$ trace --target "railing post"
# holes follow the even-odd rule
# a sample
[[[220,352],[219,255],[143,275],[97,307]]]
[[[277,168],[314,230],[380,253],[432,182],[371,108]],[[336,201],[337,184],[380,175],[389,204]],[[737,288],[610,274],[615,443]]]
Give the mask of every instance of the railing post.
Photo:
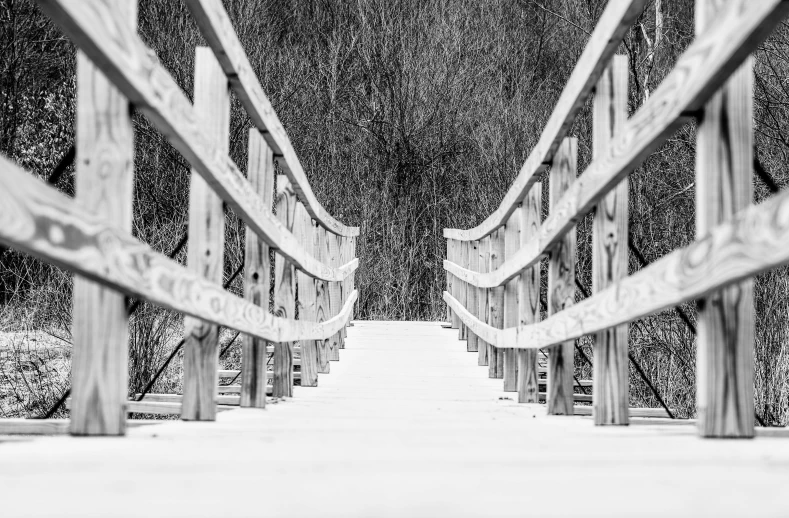
[[[297,275],[297,295],[299,306],[299,320],[310,321],[316,321],[316,302],[315,279],[298,270]],[[313,387],[318,385],[318,361],[316,344],[314,340],[301,340],[301,386]],[[296,207],[294,233],[306,251],[311,251],[313,247],[313,230],[312,221],[304,206],[299,202]]]
[[[573,305],[575,301],[575,286],[576,232],[574,226],[551,250],[548,272],[548,315],[553,315]],[[548,356],[548,390],[547,399],[548,413],[552,415],[573,415],[573,403],[574,341],[568,341],[550,348]],[[552,209],[576,179],[577,157],[577,139],[569,137],[564,139],[556,151],[550,173],[550,204]]]
[[[267,381],[267,341],[245,334],[242,343],[242,366],[240,406],[261,408],[265,408]],[[269,246],[254,232],[247,226],[245,235],[244,298],[268,311],[270,299],[270,267]],[[248,164],[247,173],[249,182],[263,201],[263,205],[269,210],[273,210],[274,176],[273,153],[258,130],[251,127],[249,134]]]
[[[338,315],[342,307],[340,282],[329,282],[329,304],[331,317]],[[328,243],[328,261],[325,263],[336,267],[340,263],[338,236],[332,233],[327,231],[326,236]],[[329,340],[329,361],[340,361],[340,347],[341,333],[337,331]]]
[[[459,241],[457,244],[457,264],[462,267],[467,268],[468,262],[468,257],[469,249],[468,247],[469,241]],[[457,298],[463,307],[467,307],[467,283],[459,279],[455,279],[456,286]],[[461,321],[459,321],[459,340],[467,340],[467,330],[465,324]]]
[[[485,273],[489,271],[490,251],[490,235],[478,241],[478,267],[480,273]],[[487,288],[478,288],[477,301],[477,318],[483,322],[488,322],[488,298],[489,294]],[[490,346],[487,342],[478,337],[478,366],[488,366],[488,354]]]
[[[315,280],[316,294],[316,322],[323,322],[331,318],[331,313],[328,282],[321,280]],[[316,225],[314,232],[315,237],[314,244],[314,256],[326,265],[329,258],[327,239],[327,232],[323,227]],[[320,340],[316,340],[316,344],[318,356],[318,373],[330,373],[330,338]]]
[[[128,391],[128,316],[125,297],[121,294],[76,275],[74,279],[72,333],[74,342],[72,365],[72,388],[70,433],[74,435],[124,435],[126,427],[126,403]],[[83,206],[118,227],[130,232],[132,227],[134,141],[128,101],[83,53],[77,55],[76,180],[76,199]],[[116,22],[136,28],[137,3],[130,1],[118,4]]]
[[[593,412],[595,425],[626,425],[629,421],[628,401],[629,393],[628,342],[629,325],[625,324],[596,333],[594,346],[593,383]],[[628,276],[628,214],[629,184],[626,178],[598,203],[593,222],[593,251],[592,272],[593,292],[597,293]],[[617,54],[597,84],[593,102],[593,156],[597,158],[604,156],[616,134],[620,132],[627,119],[628,57]]]
[[[492,327],[503,329],[504,325],[504,287],[500,286],[490,289],[488,292],[489,301],[488,306],[488,322]],[[505,228],[500,226],[490,237],[490,244],[489,271],[494,271],[503,263],[504,255],[504,238]],[[504,351],[494,346],[489,345],[488,358],[489,378],[503,378],[504,362]]]
[[[698,302],[697,371],[697,387],[698,433],[705,437],[753,437],[754,431],[753,364],[754,325],[753,318],[753,280],[749,279],[718,291]],[[730,219],[752,203],[753,129],[752,58],[748,58],[723,86],[706,104],[697,131],[696,174],[696,231],[699,238],[705,236],[711,228]],[[726,2],[706,0],[696,0],[696,33],[702,33]]]
[[[540,263],[536,265],[523,271],[519,277],[518,292],[520,325],[529,325],[540,321],[540,282],[541,272]],[[518,366],[517,378],[518,403],[539,403],[538,349],[518,349],[517,354]],[[524,246],[531,240],[537,238],[541,222],[542,200],[542,183],[536,183],[530,190],[520,210],[521,221],[520,226],[520,245]]]
[[[504,307],[503,328],[518,327],[520,319],[518,293],[518,288],[520,281],[520,275],[506,284],[504,288]],[[520,247],[520,229],[523,207],[519,206],[510,217],[506,224],[504,231],[504,258],[508,259],[516,253]],[[517,388],[517,366],[515,349],[503,349],[503,357],[504,367],[503,374],[504,392],[515,392]]]
[[[447,257],[449,261],[457,263],[457,255],[458,241],[451,239],[447,239]],[[457,291],[458,279],[456,279],[454,275],[447,273],[447,290],[453,297],[457,298],[458,294]],[[452,329],[460,329],[460,318],[455,313],[450,310],[449,319]]]
[[[478,288],[469,283],[466,283],[466,291],[467,303],[466,308],[473,314],[477,313],[478,305]],[[479,258],[478,241],[468,241],[468,259],[467,268],[472,271],[477,271]],[[478,338],[471,330],[467,328],[467,352],[478,352]]]
[[[336,266],[342,266],[348,262],[348,248],[349,238],[342,236],[336,236],[338,243],[338,248],[339,252]],[[343,306],[348,295],[348,289],[346,280],[337,283],[338,285],[340,296],[339,298],[338,313]],[[343,325],[338,334],[338,341],[339,349],[345,349],[346,327]]]
[[[295,270],[292,264],[279,254],[275,254],[274,314],[280,317],[291,319],[295,318]],[[293,397],[293,344],[289,342],[274,343],[272,393],[273,398]],[[293,233],[296,205],[296,195],[286,175],[278,175],[277,180],[277,218],[288,231]]]
[[[216,401],[218,381],[219,326],[187,316],[184,322],[185,329],[183,402],[181,418],[185,420],[214,420],[216,415]],[[189,214],[189,241],[187,263],[188,268],[209,280],[221,285],[223,281],[224,233],[224,213],[222,200],[196,171],[192,171],[191,178]],[[228,81],[209,47],[198,47],[196,51],[194,99],[195,110],[202,115],[202,130],[206,139],[216,142],[218,151],[227,155],[229,148],[230,97]]]

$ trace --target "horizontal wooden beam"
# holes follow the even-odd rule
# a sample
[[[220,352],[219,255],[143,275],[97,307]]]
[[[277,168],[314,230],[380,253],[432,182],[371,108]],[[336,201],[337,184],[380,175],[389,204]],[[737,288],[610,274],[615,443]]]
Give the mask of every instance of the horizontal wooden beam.
[[[756,206],[752,206],[736,215],[733,219],[714,227],[707,235],[685,247],[670,254],[588,298],[538,323],[501,330],[493,328],[475,318],[452,296],[445,292],[443,298],[471,330],[495,346],[505,348],[543,348],[629,322],[691,300],[703,297],[722,287],[727,286],[789,262],[789,191],[785,191]]]
[[[479,240],[490,234],[505,223],[526,195],[533,184],[539,180],[539,175],[551,161],[558,146],[567,135],[574,121],[632,24],[645,8],[646,0],[610,0],[576,65],[538,141],[497,210],[478,226],[468,230],[444,229],[444,237],[464,241]]]
[[[39,419],[17,418],[4,418],[0,420],[0,435],[63,435],[69,433],[70,419]],[[135,420],[127,422],[127,428],[132,428],[136,427],[163,423],[159,420]]]
[[[277,221],[232,160],[204,135],[202,121],[185,95],[171,76],[133,29],[107,22],[112,19],[113,3],[105,0],[40,0],[39,5],[101,70],[114,85],[166,136],[168,140],[186,159],[195,170],[244,222],[252,231],[300,270],[314,278],[336,282],[344,280],[357,266],[352,262],[339,268],[325,265],[312,256],[281,223]]]
[[[353,291],[338,315],[322,323],[284,319],[270,314],[267,308],[262,308],[224,290],[220,285],[209,282],[124,232],[85,210],[78,202],[57,191],[4,157],[0,155],[0,242],[34,255],[46,261],[124,293],[176,311],[272,341],[290,341],[327,338],[337,333],[349,320],[357,294]]]
[[[233,89],[253,122],[275,154],[282,157],[279,163],[311,217],[327,230],[338,235],[351,237],[359,235],[359,227],[347,227],[332,217],[317,200],[309,184],[304,171],[287,134],[271,104],[264,92],[222,4],[220,0],[191,0],[186,3],[209,47],[213,50]]]
[[[629,410],[629,417],[654,418],[671,418],[663,408],[645,408],[631,407]],[[593,406],[574,406],[574,415],[579,416],[591,416],[593,412]]]

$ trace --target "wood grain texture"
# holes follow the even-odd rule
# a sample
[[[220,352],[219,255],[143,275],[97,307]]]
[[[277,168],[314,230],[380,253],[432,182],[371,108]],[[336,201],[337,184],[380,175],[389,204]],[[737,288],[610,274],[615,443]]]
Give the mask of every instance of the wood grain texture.
[[[337,243],[337,247],[338,253],[336,258],[339,265],[347,261],[347,251],[348,239],[342,236],[335,236]],[[343,281],[336,283],[339,294],[339,299],[341,305],[344,302],[344,298],[346,294],[346,282],[344,279]],[[346,328],[342,328],[338,334],[338,349],[345,349],[345,344]]]
[[[315,280],[299,270],[297,274],[297,296],[299,307],[299,320],[317,321]],[[301,369],[301,386],[314,387],[318,385],[318,360],[316,343],[312,340],[300,341]],[[298,203],[296,207],[295,222],[295,233],[299,239],[305,246],[312,247],[314,241],[312,220],[302,204]]]
[[[451,239],[447,239],[447,257],[454,263],[458,262],[457,255],[457,249],[458,241]],[[453,275],[449,274],[447,276],[447,291],[457,297],[457,287],[455,283],[456,279]],[[452,329],[459,329],[460,325],[460,322],[456,314],[449,313],[449,319]]]
[[[500,329],[504,329],[504,287],[498,287],[488,290],[488,323],[492,326]],[[501,227],[490,235],[489,270],[494,270],[503,262],[505,250],[505,231],[504,227]],[[504,372],[504,350],[489,344],[488,349],[488,376],[491,378],[503,378]]]
[[[305,173],[285,130],[262,88],[224,8],[220,0],[191,0],[186,3],[207,43],[213,50],[230,82],[231,87],[238,97],[255,126],[261,131],[269,146],[281,157],[279,163],[311,217],[332,233],[343,236],[356,236],[360,233],[358,227],[347,227],[331,216],[317,200],[307,180]]]
[[[456,246],[457,250],[457,257],[459,264],[467,268],[469,263],[468,256],[469,251],[468,246],[468,242],[457,242]],[[454,279],[457,284],[456,291],[458,299],[464,307],[468,307],[467,302],[467,291],[466,286],[468,285],[458,279]],[[459,322],[458,330],[459,328],[458,338],[462,341],[467,339],[466,326],[461,322]]]
[[[548,266],[548,291],[547,295],[548,315],[553,315],[565,310],[575,304],[576,233],[574,227],[552,248]],[[574,368],[574,341],[567,341],[550,348],[548,355],[549,378],[548,393],[548,413],[552,415],[573,415],[573,393],[572,388]],[[576,179],[577,171],[577,138],[566,138],[557,150],[550,173],[549,185],[551,210]]]
[[[479,245],[477,241],[468,241],[469,249],[469,261],[466,267],[472,271],[476,271],[479,266]],[[466,294],[467,298],[465,307],[472,311],[476,311],[478,307],[478,288],[465,282],[466,290]],[[465,325],[467,336],[467,352],[478,352],[478,337]]]
[[[506,284],[504,288],[503,328],[517,327],[520,323],[519,292],[520,276]],[[521,224],[523,207],[519,207],[510,217],[504,229],[504,253],[502,260],[514,254],[520,248],[521,238]],[[517,392],[517,354],[515,349],[502,349],[503,359],[503,383],[505,392]]]
[[[296,305],[295,278],[295,269],[292,263],[277,253],[275,257],[274,304],[274,314],[282,318],[295,318]],[[293,342],[288,341],[274,343],[273,366],[272,395],[276,398],[293,397]],[[277,178],[276,217],[289,232],[293,233],[297,201],[295,192],[286,176],[280,174]]]
[[[633,23],[642,12],[647,2],[643,0],[611,0],[602,14],[561,95],[537,143],[498,208],[483,223],[469,230],[444,229],[444,237],[462,240],[477,240],[491,233],[500,226],[504,225],[512,213],[537,181],[546,164],[551,162],[558,147],[568,133],[577,115],[582,108],[595,85]]]
[[[99,63],[102,70],[118,89],[145,115],[240,218],[270,246],[285,256],[298,268],[315,277],[330,280],[341,280],[356,266],[348,265],[341,269],[328,267],[309,254],[270,213],[234,163],[209,136],[205,134],[201,118],[172,77],[160,63],[155,53],[145,45],[135,30],[117,24],[113,19],[116,7],[114,2],[109,0],[45,0],[38,4],[94,63]]]
[[[316,288],[316,322],[322,322],[331,318],[328,281],[317,280],[315,284]],[[330,346],[330,337],[327,336],[315,342],[318,354],[318,373],[330,373],[330,356],[329,352]],[[329,257],[328,250],[327,237],[328,233],[323,227],[317,226],[315,229],[315,254],[322,261],[328,261]]]
[[[479,255],[478,260],[478,268],[480,272],[488,272],[490,263],[490,235],[479,241],[478,250]],[[489,293],[488,289],[480,288],[477,295],[477,311],[476,315],[479,320],[487,326],[488,322],[489,308],[488,303]],[[478,365],[483,366],[488,366],[489,360],[488,356],[489,350],[489,345],[496,343],[486,339],[486,335],[473,330],[478,337]],[[456,312],[458,317],[462,319],[461,313]],[[464,321],[468,326],[468,321]]]
[[[596,425],[625,425],[629,423],[628,403],[629,393],[628,342],[629,326],[625,324],[595,334],[594,355],[594,420]],[[592,272],[593,292],[597,293],[628,275],[628,233],[629,185],[626,178],[606,195],[598,205],[593,218]],[[619,55],[615,56],[598,83],[593,101],[593,157],[597,158],[606,154],[610,145],[626,122],[628,106],[628,57]]]
[[[186,316],[184,322],[183,389],[184,397],[181,415],[182,420],[216,420],[216,392],[219,349],[219,327],[215,324]],[[189,196],[189,240],[187,260],[187,267],[197,274],[214,283],[221,284],[223,280],[223,266],[225,235],[225,219],[222,199],[214,193],[210,185],[193,170],[191,176]],[[195,61],[195,110],[202,117],[204,134],[216,144],[218,153],[228,154],[229,149],[230,95],[226,79],[211,51],[206,47],[197,47]]]
[[[142,299],[165,308],[272,341],[291,341],[305,339],[321,339],[336,333],[348,320],[352,306],[358,295],[354,290],[338,316],[319,323],[282,319],[224,290],[220,284],[207,281],[113,225],[87,211],[79,204],[0,155],[0,242],[30,254],[66,270],[83,276],[132,297]]]
[[[754,433],[754,402],[753,369],[754,325],[753,280],[750,279],[730,286],[697,302],[697,390],[698,432],[703,437],[752,437]],[[696,165],[696,235],[700,240],[716,225],[729,220],[738,212],[748,207],[753,199],[752,174],[754,140],[753,135],[753,102],[752,58],[749,58],[706,104],[697,128]],[[711,28],[715,13],[729,3],[721,0],[695,0],[696,32],[701,35]]]
[[[338,236],[332,234],[327,231],[326,240],[328,254],[327,259],[327,264],[332,265],[338,264],[340,260]],[[330,314],[335,315],[342,303],[340,285],[336,282],[328,282],[328,294]],[[340,357],[340,330],[329,338],[329,347],[328,349],[330,361],[339,361]]]
[[[540,264],[525,269],[518,279],[519,326],[527,326],[540,321],[540,287],[541,271]],[[516,350],[518,366],[517,381],[518,403],[537,403],[539,390],[538,359],[538,351],[534,349]],[[542,183],[536,183],[528,193],[520,210],[520,245],[522,246],[533,239],[539,231],[541,223],[542,201]]]
[[[247,227],[245,231],[244,298],[250,302],[268,311],[270,304],[270,258],[268,245]],[[241,407],[265,408],[266,399],[267,341],[250,335],[244,335],[242,343],[242,356]],[[249,132],[247,174],[250,184],[258,195],[263,199],[264,205],[273,208],[274,184],[274,165],[273,152],[256,129],[252,127]]]
[[[688,114],[699,112],[718,87],[747,57],[783,19],[789,10],[789,3],[776,0],[732,0],[722,7],[710,29],[697,37],[679,58],[674,68],[637,112],[631,116],[605,155],[593,161],[559,202],[543,224],[539,237],[522,248],[517,256],[505,263],[499,271],[484,275],[474,274],[445,263],[444,268],[468,282],[483,287],[502,285],[525,268],[539,261],[546,253],[578,220],[595,207],[606,194],[688,121]]]
[[[126,428],[125,404],[128,390],[128,316],[125,297],[121,294],[77,275],[74,280],[72,322],[73,350],[71,375],[72,401],[70,433],[74,435],[124,435]],[[77,204],[122,230],[130,233],[132,226],[134,139],[128,101],[82,53],[77,55],[76,173],[75,186]],[[117,11],[114,22],[136,29],[137,2],[125,2]]]

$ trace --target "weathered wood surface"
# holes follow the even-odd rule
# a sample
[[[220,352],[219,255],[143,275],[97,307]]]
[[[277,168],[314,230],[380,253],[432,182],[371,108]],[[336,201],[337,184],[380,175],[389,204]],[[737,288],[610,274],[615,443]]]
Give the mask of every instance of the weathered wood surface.
[[[488,323],[492,326],[500,329],[504,329],[504,287],[498,287],[488,290]],[[497,268],[504,261],[505,245],[504,241],[505,228],[501,227],[490,235],[489,271]],[[490,378],[503,378],[504,372],[504,350],[489,344],[488,349],[488,365],[489,369],[488,374]]]
[[[358,227],[347,227],[331,216],[318,201],[313,192],[286,132],[262,88],[224,8],[220,0],[198,0],[186,2],[190,10],[208,45],[213,49],[220,64],[229,79],[231,87],[239,99],[253,123],[262,133],[267,143],[280,158],[279,163],[311,217],[331,232],[343,236],[356,236],[360,233]]]
[[[541,272],[540,263],[526,269],[519,277],[518,290],[519,318],[518,326],[527,326],[540,321],[540,286]],[[538,388],[538,351],[533,349],[516,350],[518,364],[517,381],[518,403],[536,403]],[[533,239],[537,234],[541,223],[542,203],[542,184],[538,182],[532,188],[527,195],[520,210],[520,242],[521,246]]]
[[[457,250],[458,242],[451,239],[447,241],[447,258],[454,263],[457,262]],[[447,291],[455,296],[457,295],[457,291],[456,278],[448,273],[447,276]],[[449,317],[450,324],[452,329],[459,329],[460,323],[458,317],[450,312]]]
[[[215,324],[187,316],[184,320],[183,389],[184,395],[181,418],[185,420],[214,420],[216,415],[216,391],[219,354],[219,327]],[[189,193],[189,239],[187,261],[187,268],[214,284],[222,284],[224,268],[225,218],[222,199],[214,193],[209,184],[193,170]],[[203,120],[203,134],[216,143],[218,153],[227,154],[229,150],[230,94],[226,79],[210,49],[206,47],[197,47],[195,61],[195,110]]]
[[[326,249],[327,253],[326,260],[326,264],[333,265],[339,263],[339,243],[336,235],[326,232]],[[328,297],[330,314],[335,315],[341,305],[341,293],[339,283],[333,282],[328,282]],[[330,361],[339,361],[340,357],[340,330],[329,338],[328,351]]]
[[[202,119],[172,77],[160,63],[154,52],[144,44],[135,29],[112,23],[115,3],[105,0],[43,0],[38,4],[92,61],[100,63],[103,72],[164,135],[211,187],[255,233],[270,246],[285,256],[298,268],[315,277],[330,280],[341,280],[357,267],[355,263],[338,268],[328,267],[309,254],[285,228],[273,217],[234,163],[218,144],[205,133]]]
[[[299,320],[316,321],[316,303],[315,280],[304,273],[299,271],[296,278]],[[317,348],[314,340],[307,340],[299,342],[301,359],[301,386],[318,386],[318,363]],[[295,224],[295,233],[301,242],[312,247],[314,239],[313,235],[314,227],[311,218],[302,204],[296,204]]]
[[[488,354],[490,345],[496,345],[495,341],[488,340],[488,333],[482,334],[473,327],[472,328],[478,338],[478,365],[483,366],[488,366]],[[490,235],[479,241],[478,250],[478,268],[480,272],[486,272],[489,270],[490,258]],[[480,287],[477,297],[477,318],[488,327],[489,291]],[[453,308],[454,312],[458,314],[458,318],[462,319],[462,312]],[[467,326],[469,321],[463,320]]]
[[[753,376],[754,318],[753,279],[732,285],[697,302],[697,404],[699,434],[706,437],[752,437],[754,433],[754,399]],[[697,127],[696,164],[696,235],[700,240],[716,225],[731,219],[737,212],[748,207],[753,199],[752,172],[754,142],[753,133],[753,59],[749,58],[705,105]],[[695,0],[696,34],[702,34],[711,29],[715,13],[728,3],[717,0]]]
[[[468,242],[469,250],[469,258],[467,268],[472,271],[478,270],[479,265],[479,244],[476,240]],[[475,312],[478,307],[478,288],[465,282],[467,298],[465,306]],[[478,337],[465,325],[466,330],[467,352],[478,352]]]
[[[331,318],[328,281],[318,280],[315,282],[316,292],[316,322],[322,322]],[[315,341],[318,355],[318,373],[330,373],[330,337],[327,336]],[[315,229],[315,255],[323,261],[328,261],[327,231],[323,227],[317,226]]]
[[[608,192],[688,121],[689,114],[700,112],[723,80],[727,78],[784,18],[789,10],[789,3],[778,0],[731,0],[721,7],[719,14],[710,23],[710,29],[697,37],[680,57],[674,68],[637,112],[628,119],[618,137],[611,143],[608,153],[593,161],[559,202],[544,223],[539,238],[524,246],[516,256],[503,264],[499,271],[484,275],[474,274],[445,263],[444,267],[454,275],[477,286],[488,287],[502,285],[525,268],[534,264],[585,214],[594,208]]]
[[[520,276],[508,283],[504,289],[503,328],[516,327],[520,324],[519,293]],[[519,207],[510,217],[504,229],[504,253],[502,261],[519,250],[521,239],[521,224],[523,207]],[[502,349],[503,357],[503,383],[505,392],[517,392],[517,352],[513,349]]]
[[[626,178],[606,195],[598,205],[593,218],[592,271],[593,293],[597,293],[628,275],[628,233],[629,185]],[[625,324],[595,334],[593,371],[595,383],[594,420],[597,425],[624,425],[628,423],[629,374],[628,367],[628,340],[629,326]],[[611,143],[626,122],[628,106],[628,57],[616,55],[598,83],[595,93],[593,107],[593,157],[597,158],[606,154]]]
[[[547,303],[549,316],[562,312],[571,307],[575,302],[576,228],[571,228],[563,238],[553,246],[548,264],[548,280]],[[574,341],[567,341],[550,348],[548,355],[549,382],[548,389],[548,413],[555,415],[572,415],[572,387],[574,367]],[[550,173],[549,183],[550,201],[550,210],[552,213],[556,204],[576,180],[577,170],[577,138],[566,138],[557,150]]]
[[[124,295],[87,279],[78,276],[74,278],[72,323],[73,349],[71,379],[72,406],[70,432],[75,435],[123,435],[127,426],[125,406],[128,388],[128,353],[129,329],[127,305]],[[76,200],[82,207],[122,230],[130,233],[132,226],[134,140],[128,100],[118,91],[84,54],[77,54],[76,172],[75,185]],[[116,10],[113,22],[136,29],[137,2],[125,2]]]
[[[658,514],[673,516],[743,516],[742,509],[758,509],[761,516],[783,516],[786,509],[785,489],[789,483],[789,443],[786,429],[759,429],[756,441],[698,441],[692,421],[634,419],[630,427],[595,428],[590,417],[547,417],[543,406],[517,404],[496,379],[491,381],[450,331],[435,323],[358,321],[350,330],[343,358],[315,389],[299,391],[296,398],[262,411],[239,408],[220,413],[215,423],[170,422],[131,429],[123,440],[89,440],[67,437],[19,439],[3,437],[0,446],[0,483],[4,516],[48,517],[55,516],[129,516],[131,507],[117,504],[143,498],[150,515],[192,517],[260,514],[264,507],[266,517],[317,516],[335,518],[382,516],[524,516],[524,509],[535,516],[587,516],[628,517],[651,512],[645,505],[644,488],[671,491],[671,498],[660,499]],[[232,486],[233,498],[217,497],[217,489]],[[91,498],[76,499],[88,487]],[[575,408],[574,412],[592,412],[588,406]],[[618,498],[611,498],[610,487],[617,487]],[[473,480],[474,490],[459,490]],[[574,497],[565,497],[570,486]]]
[[[347,259],[347,250],[348,238],[340,236],[333,236],[337,243],[337,254],[335,258],[338,264],[343,264]],[[346,294],[346,280],[336,283],[339,295],[338,298],[340,306],[343,302]],[[342,328],[338,334],[338,349],[344,349],[345,347],[346,328]]]
[[[467,269],[469,262],[468,255],[469,253],[468,242],[456,242],[458,263]],[[457,282],[456,291],[458,299],[464,306],[468,308],[466,283],[463,282],[458,279],[454,279],[456,284]],[[461,322],[459,322],[459,340],[467,340],[467,333],[465,325]]]
[[[282,318],[294,319],[296,309],[295,268],[287,259],[277,253],[275,257],[274,300],[273,313]],[[293,342],[289,341],[275,343],[272,363],[274,374],[272,384],[274,398],[293,397]],[[280,175],[277,180],[276,215],[278,219],[289,232],[293,232],[294,227],[297,202],[296,195],[286,176]]]
[[[0,242],[24,251],[67,270],[84,276],[132,297],[143,299],[166,308],[273,341],[320,339],[335,333],[346,323],[357,295],[354,290],[338,316],[321,323],[286,320],[272,316],[269,312],[227,292],[219,284],[209,282],[190,271],[81,207],[76,201],[57,191],[4,157],[0,155]]]
[[[608,3],[586,45],[537,143],[498,208],[478,226],[468,230],[444,229],[444,237],[461,240],[477,240],[491,233],[498,227],[504,225],[534,184],[539,180],[540,174],[551,161],[562,140],[566,137],[577,115],[583,107],[589,95],[636,18],[641,14],[647,2],[643,0],[613,0]]]
[[[271,276],[269,246],[247,227],[245,231],[244,288],[244,299],[268,311],[270,303],[270,286]],[[251,335],[244,335],[242,343],[242,370],[244,374],[242,378],[241,406],[264,408],[266,401],[267,342]],[[247,174],[250,184],[262,199],[265,206],[273,210],[274,185],[274,165],[273,152],[256,129],[252,127],[249,132]]]

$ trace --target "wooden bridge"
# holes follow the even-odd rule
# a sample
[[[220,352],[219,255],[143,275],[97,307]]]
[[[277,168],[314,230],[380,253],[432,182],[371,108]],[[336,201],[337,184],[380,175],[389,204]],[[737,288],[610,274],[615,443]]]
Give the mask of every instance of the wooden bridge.
[[[337,516],[646,515],[785,515],[789,509],[784,493],[789,477],[789,433],[783,428],[755,428],[753,396],[753,275],[789,263],[789,193],[778,193],[760,205],[752,205],[753,152],[751,54],[788,13],[789,3],[778,0],[697,0],[697,37],[653,94],[633,114],[627,114],[628,61],[616,50],[647,0],[610,0],[537,143],[498,209],[472,230],[447,229],[447,323],[353,321],[358,228],[342,225],[321,206],[219,0],[186,1],[209,47],[197,48],[193,104],[137,34],[135,1],[39,0],[40,6],[77,46],[76,198],[71,198],[0,156],[0,241],[77,274],[74,281],[72,389],[59,402],[70,407],[70,419],[0,420],[0,508],[5,516],[89,516],[140,515],[189,516],[225,513]],[[683,124],[697,120],[697,240],[628,276],[628,175]],[[670,408],[629,408],[628,323],[693,299],[698,301],[698,419],[676,421]],[[186,268],[131,235],[134,143],[130,104],[156,126],[192,166],[189,206],[188,261]],[[128,394],[128,296],[185,314],[183,394],[159,394]],[[225,203],[246,225],[243,299],[230,293],[223,277]],[[252,121],[245,176],[228,155],[230,100],[235,95]],[[576,221],[593,211],[593,286],[583,287],[575,273]],[[590,98],[593,104],[593,159],[583,172],[577,170],[577,140],[569,135],[575,117]],[[219,327],[235,330],[244,342],[241,371],[219,371]],[[592,380],[574,377],[574,340],[595,335]],[[541,319],[541,260],[547,259],[546,318]],[[181,420],[127,420],[128,414],[177,414]],[[704,441],[698,437],[751,438],[756,441]]]

